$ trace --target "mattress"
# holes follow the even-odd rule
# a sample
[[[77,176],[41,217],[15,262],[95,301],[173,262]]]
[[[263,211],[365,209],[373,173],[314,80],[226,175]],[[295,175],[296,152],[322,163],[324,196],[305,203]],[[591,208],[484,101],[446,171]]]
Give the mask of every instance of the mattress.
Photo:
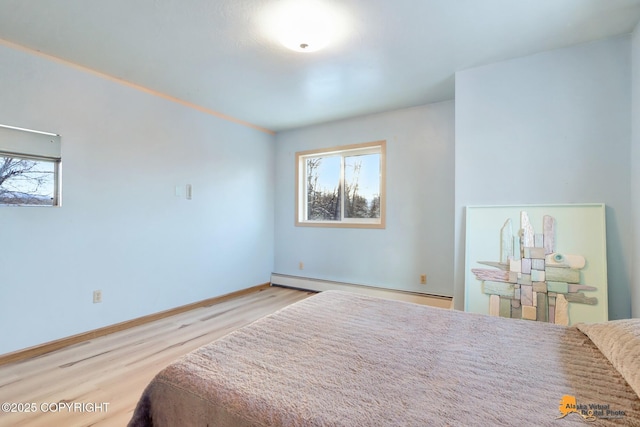
[[[567,326],[465,313],[329,290],[293,304],[186,355],[160,372],[143,392],[129,425],[134,426],[495,426],[530,425],[542,426],[603,425],[640,425],[640,319]]]

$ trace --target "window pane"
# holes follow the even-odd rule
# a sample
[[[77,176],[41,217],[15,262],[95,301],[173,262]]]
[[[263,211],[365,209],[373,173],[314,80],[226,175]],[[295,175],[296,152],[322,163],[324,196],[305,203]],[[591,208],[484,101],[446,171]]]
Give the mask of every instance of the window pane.
[[[38,205],[53,206],[54,204],[56,163],[54,161],[36,160],[14,156],[10,157],[4,156],[0,156],[0,204],[9,205]]]
[[[340,188],[340,165],[341,161],[340,157],[334,156],[328,157],[319,157],[307,158],[305,163],[306,169],[307,195],[307,220],[326,221],[340,221],[341,217]]]
[[[364,154],[345,157],[345,218],[380,218],[380,154]]]
[[[315,227],[385,228],[385,175],[386,141],[371,142],[313,150],[309,150],[296,153],[296,208],[295,225]]]

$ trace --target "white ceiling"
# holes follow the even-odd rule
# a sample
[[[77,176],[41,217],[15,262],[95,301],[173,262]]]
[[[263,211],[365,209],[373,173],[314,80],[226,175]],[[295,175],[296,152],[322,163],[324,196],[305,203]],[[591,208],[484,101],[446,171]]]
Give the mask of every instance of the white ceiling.
[[[349,22],[348,32],[342,41],[316,53],[295,53],[280,46],[264,28],[264,17],[276,0],[0,0],[0,38],[248,122],[275,131],[359,115],[453,99],[455,71],[502,60],[631,32],[640,18],[640,0],[322,0],[343,12]]]

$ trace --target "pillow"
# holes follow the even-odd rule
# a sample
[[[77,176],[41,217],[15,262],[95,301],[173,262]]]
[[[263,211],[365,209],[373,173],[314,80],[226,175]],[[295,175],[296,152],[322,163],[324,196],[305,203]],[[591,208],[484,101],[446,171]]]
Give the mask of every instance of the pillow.
[[[591,340],[624,378],[640,398],[640,319],[624,319],[598,323],[588,324],[580,323],[575,326],[591,339]]]

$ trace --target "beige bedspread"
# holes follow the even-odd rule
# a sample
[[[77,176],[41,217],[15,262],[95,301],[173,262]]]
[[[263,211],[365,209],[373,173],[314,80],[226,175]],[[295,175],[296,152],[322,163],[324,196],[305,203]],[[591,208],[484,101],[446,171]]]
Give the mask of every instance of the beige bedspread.
[[[640,399],[629,383],[637,382],[640,369],[640,320],[609,322],[592,330],[596,342],[592,342],[579,328],[451,311],[402,302],[384,300],[330,290],[314,296],[279,311],[187,355],[160,372],[143,393],[129,426],[509,426],[640,425]],[[620,344],[625,348],[608,351],[618,359],[613,363],[597,348],[601,345],[610,349]],[[621,337],[611,341],[608,326]]]

